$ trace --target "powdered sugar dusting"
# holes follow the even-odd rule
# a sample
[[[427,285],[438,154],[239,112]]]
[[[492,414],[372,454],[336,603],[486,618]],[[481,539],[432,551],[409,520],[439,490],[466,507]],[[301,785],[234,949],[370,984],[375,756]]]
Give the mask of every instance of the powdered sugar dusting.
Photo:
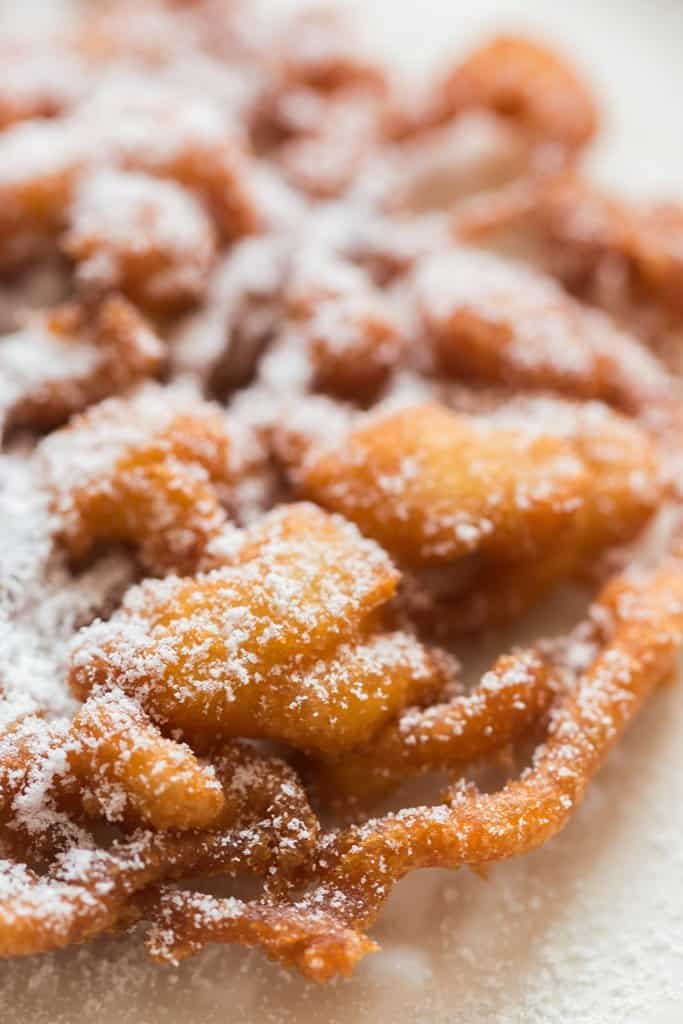
[[[71,638],[81,625],[112,604],[132,578],[132,567],[127,558],[112,556],[75,581],[63,566],[53,539],[53,524],[48,510],[48,495],[39,488],[33,467],[17,457],[4,456],[0,464],[4,538],[0,560],[0,624],[3,658],[0,668],[0,721],[5,725],[29,713],[38,712],[57,717],[72,713],[76,705],[65,684],[66,662]]]
[[[661,435],[669,378],[630,335],[535,272],[452,243],[449,217],[433,211],[540,166],[513,117],[476,110],[400,141],[390,75],[322,18],[284,23],[257,4],[123,2],[51,37],[7,54],[0,106],[0,135],[1,257],[13,274],[35,255],[58,262],[61,285],[96,305],[107,291],[121,289],[155,313],[168,358],[168,377],[87,412],[86,421],[40,440],[12,437],[0,461],[0,746],[11,771],[11,836],[48,834],[64,852],[49,884],[12,861],[0,861],[0,904],[13,899],[23,921],[39,917],[65,929],[77,903],[83,911],[110,891],[104,854],[61,808],[55,790],[68,779],[69,726],[79,705],[66,683],[69,660],[113,712],[146,704],[169,731],[192,726],[172,713],[205,696],[208,718],[250,696],[281,695],[292,731],[255,731],[314,751],[317,737],[339,730],[350,708],[364,708],[404,672],[425,694],[434,664],[413,632],[376,623],[399,578],[389,556],[354,527],[336,518],[327,538],[289,536],[288,519],[304,473],[320,457],[347,448],[349,434],[428,401],[457,404],[456,388],[438,377],[438,345],[463,309],[495,331],[514,327],[507,351],[513,386],[562,390],[613,403]],[[675,818],[678,703],[673,689],[660,695],[623,754],[616,755],[570,831],[527,861],[497,867],[487,887],[471,877],[411,877],[392,903],[378,933],[389,952],[364,964],[354,984],[317,991],[240,951],[209,949],[197,961],[158,973],[124,937],[102,939],[95,947],[0,967],[0,1001],[16,1024],[71,1024],[77,1017],[124,1024],[168,1017],[210,1024],[242,1010],[264,1022],[409,1020],[597,1023],[661,1012],[633,983],[659,995],[662,1015],[683,1000],[676,973],[661,970],[683,938],[671,868],[679,877]],[[196,589],[174,575],[138,584],[140,566],[115,549],[77,569],[67,565],[62,534],[77,488],[106,479],[116,462],[162,436],[172,418],[199,410],[223,422],[231,440],[216,480],[200,451],[170,481],[179,494],[184,471],[216,495],[216,528],[205,548]],[[477,445],[517,431],[510,467],[551,436],[562,450],[540,478],[514,480],[513,503],[520,515],[551,499],[559,520],[579,507],[571,489],[588,460],[608,468],[643,437],[596,400],[576,406],[547,395],[504,400],[468,390]],[[447,599],[472,587],[504,501],[500,479],[489,479],[485,514],[471,515],[457,494],[427,522],[423,551],[440,565],[415,574],[416,588]],[[99,339],[54,340],[38,320],[0,339],[0,409],[7,411],[47,382],[86,378],[99,363]],[[382,508],[406,523],[426,454],[406,453],[377,476]],[[546,648],[574,681],[595,654],[595,634],[587,629]],[[95,795],[106,822],[125,821],[127,792],[101,773]],[[622,484],[634,506],[658,502],[660,481],[639,465]],[[587,503],[604,523],[616,515],[604,471]],[[294,816],[277,841],[290,854],[308,837],[306,821]],[[140,870],[146,838],[135,837],[124,870]],[[149,508],[151,530],[164,531],[168,509],[163,500]],[[24,742],[34,759],[25,778],[12,761]],[[231,785],[247,798],[254,774],[237,769]],[[601,721],[597,687],[585,696],[583,711]],[[417,87],[403,119],[418,116],[426,98]],[[572,735],[554,767],[571,775]],[[145,282],[136,270],[149,255],[163,258]],[[470,463],[472,485],[487,479],[479,452]],[[381,34],[390,37],[404,13],[395,4]],[[181,595],[190,606],[170,624],[163,618]],[[169,707],[157,704],[157,684],[171,680]],[[337,498],[349,497],[342,473],[331,485]],[[179,745],[175,779],[189,786]],[[7,285],[13,317],[22,282]],[[197,910],[211,917],[213,903],[198,893]],[[189,317],[171,320],[167,311],[194,305]],[[610,390],[594,383],[604,365]],[[437,806],[432,820],[444,824],[448,811]],[[182,550],[181,526],[168,549]],[[310,727],[308,747],[294,732]],[[243,906],[230,889],[233,915]],[[485,674],[484,691],[500,683]]]
[[[136,268],[148,260],[150,269],[143,287],[150,300],[160,302],[177,295],[195,298],[201,293],[213,254],[213,236],[210,223],[196,200],[178,186],[137,173],[103,171],[86,179],[78,190],[72,211],[66,247],[81,262],[78,271],[82,281],[90,287],[130,287],[128,262]]]

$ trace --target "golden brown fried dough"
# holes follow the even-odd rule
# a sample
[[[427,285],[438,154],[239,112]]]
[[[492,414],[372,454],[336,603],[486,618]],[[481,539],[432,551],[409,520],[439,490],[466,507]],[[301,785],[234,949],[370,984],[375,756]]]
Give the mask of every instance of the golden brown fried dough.
[[[169,408],[162,390],[146,389],[130,400],[112,400],[96,407],[44,441],[39,452],[58,521],[60,538],[73,561],[82,561],[98,543],[127,543],[137,547],[142,564],[155,573],[192,571],[199,564],[210,543],[221,535],[227,519],[218,492],[235,481],[239,462],[225,415],[218,408],[194,400]]]
[[[403,779],[432,770],[456,768],[501,748],[524,732],[548,705],[552,694],[549,684],[550,667],[533,651],[517,651],[500,658],[470,694],[453,698],[450,702],[434,704],[425,709],[409,709],[383,728],[367,747],[350,751],[338,758],[321,761],[316,767],[315,786],[324,798],[342,806],[355,804],[368,805],[397,786]]]
[[[573,397],[605,401],[630,414],[656,418],[658,409],[675,401],[671,380],[660,363],[637,340],[617,328],[605,315],[588,309],[569,297],[553,280],[517,263],[471,249],[453,249],[424,262],[418,269],[416,281],[418,301],[427,337],[439,371],[458,379],[528,390],[547,390]]]
[[[252,233],[259,228],[261,214],[253,193],[251,163],[240,140],[218,103],[198,92],[131,74],[123,74],[104,83],[102,89],[94,94],[91,101],[77,112],[76,125],[80,133],[97,140],[109,163],[122,168],[173,181],[191,191],[205,204],[215,223],[219,235],[227,241]]]
[[[599,533],[608,490],[593,504],[595,486],[614,487],[609,534],[616,525],[612,518],[621,509],[627,535],[644,522],[657,500],[656,451],[641,432],[613,414],[598,410],[581,425],[579,415],[573,436],[553,433],[552,429],[525,429],[523,422],[509,424],[455,414],[436,404],[426,404],[370,419],[368,425],[351,432],[337,450],[310,457],[301,472],[302,490],[329,508],[354,520],[362,531],[387,546],[406,566],[442,565],[477,551],[505,561],[521,561],[544,551],[562,529],[566,538],[591,539],[592,529]],[[597,423],[614,444],[609,456],[617,456],[610,485],[604,481],[600,442],[591,430]],[[641,468],[647,477],[633,482],[630,474]]]
[[[656,448],[639,429],[602,406],[576,406],[544,400],[524,404],[506,416],[476,417],[456,414],[434,403],[371,418],[368,424],[350,432],[334,450],[306,456],[297,478],[302,492],[355,522],[362,532],[384,545],[419,584],[405,589],[407,605],[422,624],[439,635],[448,636],[512,619],[522,613],[552,586],[583,571],[607,548],[633,539],[650,518],[662,494]]]
[[[104,301],[93,315],[83,306],[69,305],[48,314],[36,315],[21,329],[0,341],[0,370],[2,374],[2,396],[0,400],[0,421],[5,429],[22,428],[45,430],[61,425],[72,415],[109,396],[123,391],[135,383],[156,375],[163,363],[164,355],[161,343],[138,311],[120,296],[112,296]]]
[[[594,135],[597,124],[597,113],[591,96],[572,68],[560,57],[545,47],[523,37],[499,36],[472,53],[446,77],[437,90],[436,109],[451,117],[464,110],[474,107],[488,108],[511,119],[538,141],[554,142],[571,151],[584,145]]]
[[[221,817],[225,803],[222,789],[212,768],[200,765],[192,752],[185,745],[163,738],[134,702],[118,691],[95,695],[86,701],[72,722],[66,747],[69,770],[81,784],[83,803],[88,815],[103,817],[110,821],[127,820],[159,830],[171,829],[185,830],[210,826]]]
[[[343,256],[335,256],[319,264],[315,250],[292,260],[281,286],[280,300],[288,328],[284,333],[281,343],[285,358],[305,358],[308,381],[303,381],[313,389],[345,399],[362,403],[371,400],[385,384],[404,351],[405,339],[396,311],[392,305],[372,283],[367,274]],[[278,371],[271,369],[268,376],[276,376]]]
[[[401,708],[431,695],[443,684],[441,670],[421,644],[406,634],[376,632],[376,614],[394,593],[399,578],[387,556],[374,543],[362,539],[351,525],[310,505],[295,505],[274,511],[249,532],[228,567],[189,579],[149,582],[129,593],[121,611],[107,623],[95,624],[81,634],[72,660],[71,683],[80,695],[97,686],[119,686],[138,699],[151,717],[166,730],[179,730],[195,747],[207,749],[226,738],[242,736],[278,739],[305,751],[337,752],[365,741]]]
[[[182,896],[166,903],[163,919],[163,941],[155,943],[154,954],[170,960],[196,951],[209,941],[240,941],[243,933],[249,943],[261,933],[266,951],[321,981],[336,973],[348,973],[360,956],[374,948],[364,934],[396,882],[412,869],[485,864],[536,849],[563,828],[582,799],[586,787],[650,693],[673,670],[683,638],[683,577],[680,564],[675,560],[645,579],[632,581],[625,578],[612,581],[594,609],[602,630],[608,624],[608,638],[593,662],[559,704],[552,719],[547,741],[536,750],[531,768],[497,793],[481,794],[457,787],[441,805],[404,810],[327,837],[319,854],[318,885],[294,903],[283,902],[266,913],[271,928],[257,927],[247,913],[240,928],[230,901],[189,897],[185,907]],[[272,922],[277,922],[278,945],[272,942]]]
[[[676,203],[630,203],[593,185],[576,173],[566,173],[561,175],[527,180],[510,189],[484,198],[456,220],[456,231],[462,237],[477,241],[493,241],[513,243],[564,283],[570,291],[585,299],[626,317],[640,306],[655,305],[678,321],[681,314],[683,211]]]
[[[143,915],[147,888],[156,883],[194,874],[219,872],[228,876],[247,871],[266,877],[273,868],[285,878],[311,858],[319,831],[304,792],[291,770],[284,763],[245,751],[230,762],[242,769],[237,783],[247,810],[241,823],[233,828],[179,834],[146,832],[116,844],[109,850],[76,846],[54,862],[48,874],[39,878],[19,863],[0,860],[0,875],[4,897],[0,912],[0,957],[30,955],[79,943]]]
[[[72,136],[61,122],[38,121],[15,125],[0,135],[0,272],[13,271],[54,248],[60,231],[65,224],[69,205],[78,176],[84,164],[84,155],[77,139]]]
[[[174,183],[131,172],[101,171],[87,177],[77,189],[71,210],[69,228],[63,242],[64,249],[76,263],[76,281],[86,294],[96,295],[114,290],[123,292],[133,301],[158,313],[172,313],[198,300],[204,291],[214,254],[214,233],[209,219],[193,196]]]
[[[38,853],[58,847],[74,836],[68,818],[81,822],[84,816],[125,825],[184,830],[206,826],[228,818],[230,811],[213,767],[201,765],[188,747],[164,738],[133,701],[119,691],[95,694],[81,708],[70,723],[49,723],[36,716],[27,716],[4,731],[0,739],[0,817],[19,844]],[[42,816],[33,810],[40,799],[47,799],[49,807]]]

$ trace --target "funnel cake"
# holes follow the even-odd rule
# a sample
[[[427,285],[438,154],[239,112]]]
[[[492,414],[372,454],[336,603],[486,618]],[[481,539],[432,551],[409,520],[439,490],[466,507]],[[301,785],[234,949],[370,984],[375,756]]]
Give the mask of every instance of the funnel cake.
[[[457,232],[463,237],[514,249],[529,255],[584,300],[601,307],[655,339],[668,325],[681,323],[681,240],[683,236],[683,207],[675,202],[635,203],[610,195],[574,172],[531,179],[477,201],[456,220]]]
[[[200,299],[205,287],[214,253],[214,235],[210,220],[192,196],[173,183],[161,181],[140,173],[103,171],[90,176],[81,182],[75,194],[63,247],[76,264],[76,277],[83,290],[94,294],[115,290],[122,291],[141,305],[167,313]]]
[[[318,982],[349,973],[377,945],[368,932],[398,879],[421,867],[474,868],[533,850],[564,828],[604,759],[652,692],[673,673],[683,641],[680,456],[682,432],[675,332],[680,325],[680,213],[675,205],[636,206],[594,188],[581,171],[582,150],[599,125],[594,99],[566,59],[523,37],[495,37],[420,89],[403,84],[358,44],[335,15],[265,16],[259,4],[211,0],[126,2],[83,8],[59,37],[3,48],[8,72],[0,89],[0,382],[0,641],[0,957],[41,954],[135,926],[153,960],[172,964],[214,942],[251,945]],[[538,637],[527,614],[568,584],[591,592],[573,627],[560,638]],[[466,654],[483,629],[500,642],[497,656],[470,686]],[[228,896],[204,891],[209,875],[228,879]],[[246,872],[261,889],[239,887]]]
[[[189,579],[172,579],[131,591],[118,616],[85,630],[74,652],[70,679],[79,696],[114,684],[138,700],[152,718],[173,734],[187,737],[195,749],[211,749],[218,741],[239,736],[278,739],[305,751],[339,752],[370,738],[403,705],[426,701],[443,683],[439,662],[410,636],[378,629],[378,614],[394,593],[399,578],[385,553],[370,542],[361,539],[352,526],[309,505],[293,505],[274,512],[237,541],[237,551],[227,554],[227,567]],[[324,714],[332,705],[337,710],[332,723]],[[121,671],[122,660],[130,660],[130,670]]]
[[[559,580],[581,573],[608,546],[629,541],[644,525],[658,504],[661,488],[656,450],[645,433],[603,407],[546,405],[542,411],[564,424],[557,432],[534,421],[530,406],[509,418],[464,416],[435,403],[410,407],[387,415],[374,414],[368,423],[348,432],[336,450],[309,451],[297,476],[303,493],[355,522],[363,532],[385,546],[418,583],[416,599],[437,630],[463,631],[516,616]],[[606,517],[608,507],[617,514]]]
[[[452,69],[435,87],[424,120],[428,123],[450,119],[469,108],[486,108],[512,120],[537,143],[556,146],[569,152],[579,148],[592,138],[597,128],[598,117],[593,98],[570,65],[543,46],[523,37],[500,35],[478,48]]]
[[[416,274],[417,299],[438,372],[460,379],[527,390],[545,390],[588,399],[599,399],[633,415],[647,416],[650,405],[654,411],[673,401],[671,381],[661,366],[626,332],[618,331],[608,318],[577,303],[546,276],[488,253],[455,249],[419,264]]]
[[[142,563],[152,572],[189,571],[200,563],[210,543],[220,537],[227,519],[220,497],[238,477],[241,454],[224,412],[208,403],[181,400],[169,408],[164,391],[150,386],[132,399],[114,400],[98,405],[40,444],[39,456],[53,500],[61,540],[73,561],[83,561],[97,543],[127,543],[137,546]]]
[[[59,426],[76,413],[106,397],[124,391],[136,383],[156,375],[163,365],[164,351],[161,342],[141,314],[122,297],[115,295],[105,300],[93,311],[79,304],[71,304],[47,313],[34,315],[20,329],[4,337],[0,353],[0,370],[2,374],[2,390],[0,398],[0,425],[6,430],[17,428],[44,430]]]
[[[261,906],[255,915],[210,896],[169,894],[161,903],[159,925],[152,933],[149,944],[154,957],[173,961],[197,951],[205,941],[259,941],[271,957],[293,965],[318,982],[352,970],[359,958],[375,948],[364,934],[397,880],[414,868],[481,865],[529,851],[548,840],[561,829],[581,800],[589,781],[648,695],[673,670],[683,637],[683,593],[680,564],[674,561],[645,581],[614,580],[595,607],[595,616],[609,635],[576,685],[556,706],[547,741],[538,747],[531,768],[496,794],[481,794],[465,786],[447,792],[441,805],[404,810],[337,833],[322,843],[316,870],[317,884],[308,895],[277,907]],[[253,927],[260,915],[271,927]]]

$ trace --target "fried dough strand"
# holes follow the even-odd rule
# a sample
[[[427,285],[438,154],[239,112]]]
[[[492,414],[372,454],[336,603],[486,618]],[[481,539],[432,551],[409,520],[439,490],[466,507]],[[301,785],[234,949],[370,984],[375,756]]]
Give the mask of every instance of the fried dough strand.
[[[374,416],[347,436],[338,448],[305,458],[299,477],[302,491],[333,511],[344,514],[396,556],[400,564],[413,568],[448,565],[473,554],[485,556],[495,567],[530,564],[558,554],[554,541],[562,533],[561,563],[553,578],[569,574],[607,545],[633,538],[657,505],[659,491],[656,449],[639,429],[602,407],[551,406],[545,411],[563,414],[555,431],[549,419],[547,428],[541,417],[478,418],[455,414],[436,402]],[[609,505],[614,515],[604,516]]]
[[[0,881],[4,897],[0,911],[0,957],[30,955],[85,941],[140,916],[145,911],[145,890],[161,881],[181,878],[187,875],[218,872],[230,876],[245,871],[266,876],[274,867],[284,879],[309,859],[315,847],[319,827],[292,769],[277,760],[265,759],[243,747],[227,757],[226,765],[233,768],[232,780],[237,798],[245,810],[243,821],[230,829],[211,832],[162,833],[144,832],[114,844],[109,851],[76,846],[57,859],[48,874],[41,878],[15,862],[0,862]]]
[[[671,379],[661,364],[637,340],[617,328],[604,314],[586,308],[564,293],[553,280],[521,264],[473,249],[453,249],[423,262],[416,272],[416,289],[422,318],[438,370],[456,379],[529,390],[546,390],[577,398],[602,400],[629,414],[641,417],[645,423],[657,424],[666,409],[678,404]]]
[[[31,816],[32,803],[42,797],[58,811],[78,821],[84,817],[152,828],[184,830],[209,826],[227,814],[224,796],[213,767],[200,764],[188,746],[164,738],[133,701],[118,691],[90,696],[69,724],[48,724],[36,716],[26,717],[5,731],[0,738],[0,819],[29,847],[47,851],[64,833],[68,839],[68,824],[57,817],[44,835],[40,818],[36,821]]]
[[[398,362],[404,348],[404,340],[400,326],[390,304],[383,300],[379,292],[360,279],[352,287],[326,288],[327,294],[312,303],[310,313],[299,316],[294,323],[294,344],[308,351],[311,364],[313,389],[361,403],[373,398],[387,381],[391,370]]]
[[[329,451],[309,451],[294,479],[305,496],[350,519],[393,554],[407,574],[402,594],[412,615],[434,635],[446,638],[516,618],[558,582],[580,574],[604,551],[635,538],[657,507],[663,491],[656,447],[634,424],[598,405],[578,406],[542,399],[509,406],[482,418],[454,413],[437,403],[406,407],[394,413],[375,414]]]
[[[12,272],[25,266],[32,260],[55,248],[57,239],[65,224],[67,212],[76,182],[84,164],[84,156],[76,140],[72,139],[62,123],[38,120],[17,124],[0,135],[0,273]]]
[[[217,394],[223,395],[251,379],[275,391],[285,378],[292,389],[324,392],[361,405],[377,397],[405,352],[406,339],[394,304],[374,283],[367,269],[358,265],[366,252],[350,253],[343,251],[343,238],[337,252],[326,252],[318,242],[305,237],[291,240],[250,239],[234,249],[222,269],[225,286],[217,301],[222,307],[220,328],[225,342],[211,370],[211,385]],[[204,329],[200,318],[199,328],[190,329],[185,355],[191,359]]]
[[[70,728],[72,739],[67,748],[69,770],[85,787],[81,797],[89,816],[100,816],[112,821],[132,819],[136,824],[161,831],[169,829],[185,830],[210,826],[225,813],[225,801],[221,787],[211,765],[202,766],[190,749],[174,740],[166,740],[132,700],[115,691],[91,696],[75,716]]]
[[[139,229],[152,241],[150,216],[157,216],[155,253],[148,251],[144,271],[159,270],[149,264],[173,257],[175,281],[162,281],[157,274],[144,293],[148,300],[151,283],[162,286],[165,295],[151,294],[154,305],[169,301],[173,286],[179,286],[176,305],[187,299],[188,279],[180,276],[182,254],[172,251],[171,242],[181,245],[186,259],[201,267],[209,261],[216,235],[226,243],[261,229],[263,217],[252,183],[253,173],[248,156],[218,103],[175,87],[129,72],[105,77],[101,87],[67,116],[51,121],[38,119],[18,123],[0,134],[0,273],[12,272],[57,249],[57,242],[68,225],[74,199],[80,223],[67,239],[67,252],[79,259],[91,254],[103,227],[110,246],[126,264],[124,287],[133,288],[132,277],[139,271],[142,257],[115,232],[117,214],[135,215]],[[169,236],[171,217],[195,234],[195,241],[181,235]],[[108,197],[93,196],[92,173],[107,184]],[[86,214],[90,225],[96,215],[99,229],[83,231]],[[105,272],[103,254],[95,267],[87,270]],[[158,180],[153,191],[148,177]],[[198,203],[206,208],[209,224]],[[115,209],[104,209],[109,200]],[[134,177],[119,178],[126,171]],[[130,195],[137,182],[137,196]],[[146,185],[143,196],[140,178]]]
[[[349,524],[308,504],[278,507],[235,542],[232,554],[225,552],[226,567],[188,579],[149,581],[129,592],[120,611],[108,622],[94,624],[79,635],[72,660],[71,685],[82,698],[95,687],[118,686],[137,700],[162,728],[184,735],[197,750],[232,737],[268,738],[286,742],[301,750],[337,752],[369,739],[385,721],[407,704],[429,700],[445,683],[441,663],[409,634],[378,630],[381,610],[394,593],[399,578],[386,554]]]
[[[425,709],[409,709],[382,729],[369,746],[349,751],[339,758],[320,761],[315,767],[315,789],[325,800],[336,806],[368,805],[385,795],[410,776],[442,768],[450,769],[473,761],[502,748],[519,737],[547,709],[553,693],[550,684],[550,668],[535,651],[520,651],[499,658],[471,693],[453,698],[450,702],[434,704]]]
[[[215,251],[214,231],[210,220],[191,194],[173,182],[160,180],[141,173],[102,170],[85,177],[76,190],[69,217],[68,230],[62,242],[63,249],[76,263],[76,284],[88,297],[119,290],[144,308],[166,315],[179,311],[201,298],[206,286]]]
[[[470,418],[460,417],[436,403],[415,406],[382,416],[375,416],[347,436],[335,450],[311,456],[302,469],[302,490],[318,502],[356,522],[360,529],[409,565],[443,564],[483,548],[494,553],[541,550],[544,536],[555,536],[558,526],[567,527],[574,519],[576,506],[586,488],[585,468],[568,446],[549,436],[527,438],[519,432],[489,429]],[[521,487],[525,500],[516,506],[515,495]]]
[[[643,702],[674,668],[683,639],[683,575],[679,561],[673,560],[643,580],[616,579],[610,583],[594,607],[599,628],[611,633],[596,658],[558,705],[552,718],[547,741],[536,750],[531,768],[496,794],[479,794],[457,787],[442,805],[404,810],[327,837],[318,856],[317,885],[294,904],[281,903],[277,917],[278,955],[318,981],[349,970],[358,958],[359,942],[365,943],[364,929],[372,923],[396,881],[417,868],[487,864],[536,849],[565,826],[610,749],[636,715]],[[181,897],[164,906],[163,943],[154,943],[154,955],[173,960],[211,941],[236,940],[244,933],[251,943],[256,929],[248,918],[240,929],[230,903],[208,897],[183,903]],[[324,941],[320,941],[321,913],[335,920]],[[286,941],[291,920],[291,945]]]
[[[471,53],[436,85],[426,111],[416,121],[417,128],[442,122],[472,108],[489,109],[509,119],[537,142],[554,143],[569,154],[587,143],[596,131],[598,118],[594,101],[571,67],[558,55],[546,47],[524,37],[500,35]]]
[[[137,548],[141,563],[152,573],[196,571],[211,541],[222,535],[227,518],[221,500],[241,476],[239,444],[226,416],[218,407],[194,399],[169,404],[163,389],[146,388],[130,399],[110,400],[90,410],[42,442],[38,456],[59,522],[59,537],[73,562],[81,563],[98,543],[130,543]]]
[[[221,238],[228,242],[259,230],[261,223],[261,211],[254,195],[252,165],[242,141],[220,103],[202,93],[134,73],[125,72],[104,80],[101,88],[95,91],[89,103],[82,105],[73,116],[76,132],[95,140],[113,166],[172,181],[194,193],[207,208]]]
[[[648,336],[647,306],[658,308],[665,318],[679,324],[683,308],[681,303],[683,214],[679,203],[630,203],[590,183],[577,172],[555,176],[527,179],[506,190],[486,196],[459,212],[454,227],[461,238],[515,247],[562,281],[572,293],[609,311]],[[661,316],[652,326],[661,328]]]
[[[92,315],[85,307],[75,304],[65,306],[51,313],[35,316],[25,327],[0,341],[0,370],[2,374],[2,395],[0,399],[0,423],[5,429],[26,428],[45,430],[61,425],[74,414],[107,397],[121,392],[146,378],[155,376],[163,364],[164,353],[161,343],[138,311],[120,296],[110,296]]]
[[[161,963],[176,963],[201,951],[208,942],[233,943],[260,948],[270,959],[287,967],[294,967],[305,976],[321,983],[338,976],[349,976],[363,957],[378,950],[377,944],[357,929],[347,925],[333,913],[303,905],[292,904],[286,905],[263,902],[247,902],[239,899],[221,900],[205,894],[169,891],[163,893],[146,941],[147,951],[151,958]]]

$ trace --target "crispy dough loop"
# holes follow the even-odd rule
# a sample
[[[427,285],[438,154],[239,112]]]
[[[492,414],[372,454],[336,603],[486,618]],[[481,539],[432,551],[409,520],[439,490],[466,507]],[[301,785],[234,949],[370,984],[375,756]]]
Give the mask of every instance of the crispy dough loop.
[[[24,327],[3,339],[0,348],[0,369],[3,375],[3,393],[0,399],[0,424],[4,429],[23,428],[46,430],[62,425],[70,416],[107,397],[124,391],[133,385],[157,374],[163,364],[164,354],[162,344],[140,313],[121,296],[112,295],[93,311],[80,304],[68,304],[50,313],[33,316]]]
[[[517,616],[557,582],[577,574],[607,548],[636,537],[656,507],[661,495],[658,456],[654,445],[638,427],[601,406],[578,406],[542,400],[481,418],[455,413],[436,403],[411,406],[394,413],[374,414],[329,451],[311,450],[295,477],[304,494],[355,522],[362,531],[384,545],[419,582],[416,603],[408,586],[404,591],[414,614],[429,621],[442,618],[445,632],[466,631]],[[563,535],[563,545],[556,545],[557,534]]]
[[[193,196],[179,185],[140,173],[101,170],[88,175],[77,188],[70,212],[68,230],[62,242],[63,249],[76,264],[76,285],[88,296],[106,294],[114,290],[123,292],[133,301],[155,313],[170,315],[199,300],[204,293],[215,252],[214,230],[209,219]]]
[[[31,955],[86,941],[97,935],[139,918],[155,895],[145,891],[157,883],[199,873],[235,875],[245,870],[266,877],[274,867],[282,878],[300,868],[313,854],[318,835],[318,826],[304,792],[290,768],[274,758],[267,760],[245,748],[224,756],[223,768],[230,764],[234,770],[230,784],[239,792],[239,803],[250,808],[239,823],[212,831],[178,833],[142,832],[129,839],[116,842],[109,851],[76,846],[59,857],[45,877],[39,877],[16,862],[0,861],[0,880],[7,895],[0,907],[0,957]]]
[[[447,119],[473,107],[488,108],[509,118],[538,142],[555,143],[570,154],[584,145],[591,139],[597,129],[597,114],[592,97],[569,65],[560,57],[547,48],[525,38],[512,36],[499,36],[473,52],[445,78],[435,91],[434,111],[429,121]]]
[[[197,400],[182,400],[169,406],[162,389],[147,388],[130,399],[113,400],[97,406],[45,440],[40,446],[39,457],[59,523],[59,536],[71,559],[80,564],[100,543],[128,543],[137,548],[141,563],[152,573],[196,571],[211,542],[223,534],[227,519],[221,499],[238,480],[241,470],[233,432],[223,410]]]
[[[643,580],[619,578],[609,584],[594,608],[601,629],[612,632],[601,651],[554,711],[547,741],[536,750],[531,768],[495,794],[480,794],[457,786],[443,805],[403,810],[326,837],[319,854],[316,887],[295,902],[278,906],[278,945],[269,951],[320,980],[348,970],[354,961],[354,951],[369,951],[363,929],[372,923],[396,881],[415,868],[487,864],[536,849],[564,827],[608,753],[654,688],[673,670],[683,638],[683,575],[679,561],[673,560]],[[181,900],[166,906],[162,943],[155,943],[155,953],[169,959],[194,952],[209,941],[238,941],[243,933],[252,941],[256,928],[248,919],[240,928],[240,910],[222,900],[190,901],[186,911]],[[329,914],[333,919],[324,944],[319,943],[319,917],[302,937],[302,921],[309,914]],[[292,941],[288,948],[285,942],[289,925]],[[349,929],[356,933],[356,944],[349,936]],[[264,938],[267,951],[270,936]]]
[[[553,714],[548,739],[535,753],[532,767],[516,782],[510,783],[498,794],[461,798],[456,789],[450,809],[405,811],[340,835],[334,845],[324,884],[340,884],[343,891],[383,900],[389,883],[398,879],[407,869],[431,865],[455,867],[461,864],[478,864],[503,859],[538,847],[565,825],[604,758],[654,688],[672,671],[683,636],[683,579],[680,562],[671,562],[640,584],[623,578],[610,582],[595,606],[601,626],[606,615],[613,624],[613,635]],[[403,832],[405,839],[398,848],[391,846]]]
[[[315,788],[326,801],[340,807],[367,806],[396,788],[404,779],[433,770],[458,768],[500,749],[521,736],[547,708],[553,695],[549,667],[536,652],[520,650],[501,657],[470,693],[453,698],[450,702],[434,704],[425,709],[410,709],[384,728],[367,747],[351,751],[338,759],[323,761],[315,766]]]
[[[71,685],[82,698],[95,687],[119,687],[136,699],[162,728],[182,734],[198,750],[235,737],[268,738],[288,743],[300,750],[335,753],[365,741],[403,706],[431,699],[445,683],[441,664],[410,634],[380,628],[384,607],[394,594],[399,577],[386,554],[347,523],[309,504],[280,507],[233,540],[232,550],[223,551],[224,568],[190,578],[148,582],[129,592],[120,611],[108,622],[94,624],[78,636],[71,663]]]
[[[465,248],[451,250],[424,261],[416,270],[417,301],[437,370],[452,377],[489,385],[554,392],[579,399],[599,399],[628,414],[641,417],[645,423],[656,423],[663,410],[678,402],[671,379],[661,364],[633,337],[618,328],[603,314],[586,308],[565,293],[551,278],[493,254]]]

